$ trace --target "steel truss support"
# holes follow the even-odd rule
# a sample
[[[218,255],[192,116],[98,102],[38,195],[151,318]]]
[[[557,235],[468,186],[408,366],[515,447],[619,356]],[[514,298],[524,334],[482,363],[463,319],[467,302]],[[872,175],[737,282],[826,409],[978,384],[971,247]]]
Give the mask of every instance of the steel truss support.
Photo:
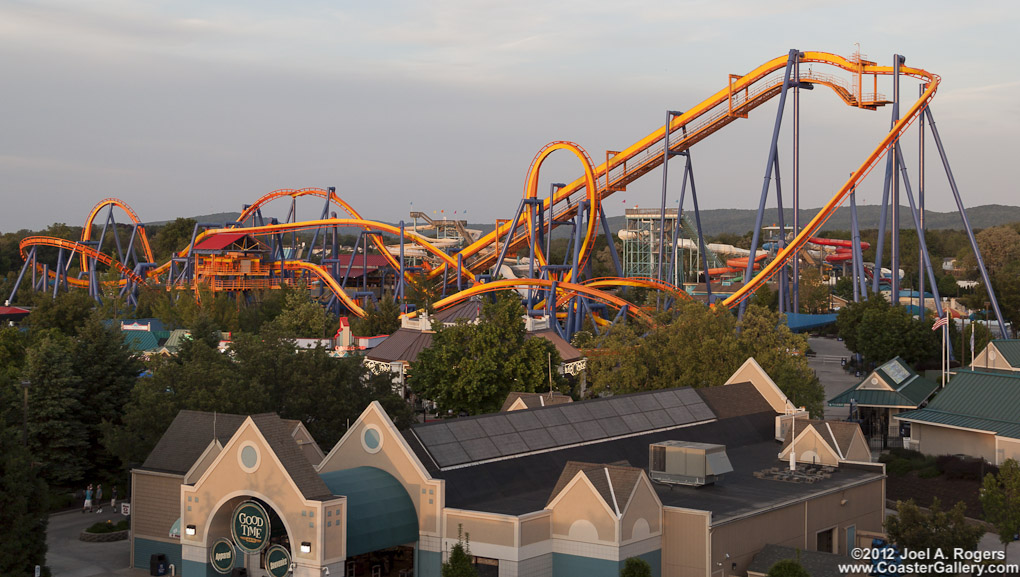
[[[1004,321],[982,256],[967,215],[941,139],[929,105],[924,112],[927,118],[946,173],[947,177],[972,248],[974,252],[983,281],[987,289],[990,302],[993,308],[1003,338],[1007,338]]]
[[[748,257],[748,261],[744,277],[744,283],[748,283],[752,274],[759,243],[766,202],[778,153],[778,142],[788,89],[791,87],[791,73],[794,65],[804,54],[795,49],[790,50],[779,97],[780,99],[776,116],[759,204],[752,236],[752,241]],[[746,307],[746,299],[740,303],[738,311],[738,318],[742,318]]]

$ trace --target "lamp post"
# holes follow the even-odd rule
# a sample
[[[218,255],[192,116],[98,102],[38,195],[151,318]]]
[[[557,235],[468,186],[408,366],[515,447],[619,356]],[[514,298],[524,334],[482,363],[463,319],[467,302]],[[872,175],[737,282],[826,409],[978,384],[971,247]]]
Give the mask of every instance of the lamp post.
[[[27,447],[27,435],[28,413],[28,392],[30,385],[29,381],[25,380],[20,383],[23,388],[23,418],[22,445]]]

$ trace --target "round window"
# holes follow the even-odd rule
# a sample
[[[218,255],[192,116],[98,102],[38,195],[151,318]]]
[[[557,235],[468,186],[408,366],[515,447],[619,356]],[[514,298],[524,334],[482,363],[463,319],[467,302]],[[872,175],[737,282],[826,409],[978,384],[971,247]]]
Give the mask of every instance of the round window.
[[[365,429],[362,435],[362,444],[366,451],[370,453],[376,453],[381,449],[382,443],[382,438],[380,430],[376,426],[368,425]]]
[[[257,470],[259,466],[260,457],[260,453],[255,443],[249,441],[242,444],[238,452],[238,461],[241,468],[246,472],[251,473]]]

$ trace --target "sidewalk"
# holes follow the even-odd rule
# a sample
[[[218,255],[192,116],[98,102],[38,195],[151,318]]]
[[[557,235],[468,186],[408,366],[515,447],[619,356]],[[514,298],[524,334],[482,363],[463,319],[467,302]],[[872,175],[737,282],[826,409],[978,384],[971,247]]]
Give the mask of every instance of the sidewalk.
[[[103,513],[81,513],[80,509],[57,513],[50,515],[47,533],[47,563],[55,577],[87,577],[113,575],[148,575],[148,571],[128,568],[129,562],[129,541],[125,540],[106,543],[89,543],[78,540],[81,531],[97,522],[111,521],[115,523],[125,518],[118,513],[111,512],[108,501]]]

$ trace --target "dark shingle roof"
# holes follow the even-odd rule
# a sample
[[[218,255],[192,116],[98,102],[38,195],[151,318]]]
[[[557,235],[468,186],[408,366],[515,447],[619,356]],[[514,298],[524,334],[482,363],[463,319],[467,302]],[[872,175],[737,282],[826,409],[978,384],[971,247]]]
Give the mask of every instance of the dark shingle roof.
[[[481,300],[468,299],[435,314],[432,318],[434,323],[451,324],[461,320],[468,321],[475,321],[480,317],[483,304]]]
[[[962,428],[992,431],[999,435],[1014,438],[1020,438],[1020,375],[974,371],[960,371],[952,378],[947,386],[923,409],[901,413],[896,417],[904,420],[924,422]]]
[[[183,475],[188,472],[215,437],[223,444],[231,438],[246,417],[242,415],[181,410],[143,464],[140,469]]]
[[[252,416],[253,421],[266,440],[286,471],[305,498],[311,500],[327,500],[333,497],[333,494],[308,460],[301,451],[300,447],[291,434],[294,429],[293,421],[285,421],[274,413],[265,413]]]
[[[790,547],[769,544],[756,554],[748,567],[747,571],[763,574],[768,574],[769,569],[779,561],[790,559],[798,561],[811,577],[845,577],[847,573],[840,571],[840,565],[850,565],[856,562],[848,557],[824,552],[800,550]]]
[[[369,360],[392,362],[397,361],[414,362],[421,351],[430,346],[434,333],[430,332],[423,332],[411,329],[401,328],[395,332],[371,350],[367,356]]]
[[[527,409],[538,408],[572,402],[572,397],[559,393],[533,393],[511,392],[508,396],[501,408],[499,412],[506,412],[518,399],[522,399]]]
[[[542,330],[528,333],[524,336],[527,338],[541,337],[553,343],[563,363],[573,362],[583,358],[583,353],[579,350],[571,345],[553,330]]]
[[[626,465],[587,463],[568,460],[547,501],[551,502],[579,472],[583,472],[610,509],[614,509],[614,495],[615,505],[619,507],[619,513],[625,511],[634,488],[640,477],[642,470]]]
[[[750,414],[772,411],[772,407],[751,382],[745,382],[695,389],[715,415],[721,419]]]
[[[826,443],[838,454],[846,455],[855,436],[860,427],[857,422],[816,420],[812,419],[797,419],[795,424],[798,436],[806,425],[811,425]],[[788,435],[783,441],[783,449],[791,443],[792,436]]]

